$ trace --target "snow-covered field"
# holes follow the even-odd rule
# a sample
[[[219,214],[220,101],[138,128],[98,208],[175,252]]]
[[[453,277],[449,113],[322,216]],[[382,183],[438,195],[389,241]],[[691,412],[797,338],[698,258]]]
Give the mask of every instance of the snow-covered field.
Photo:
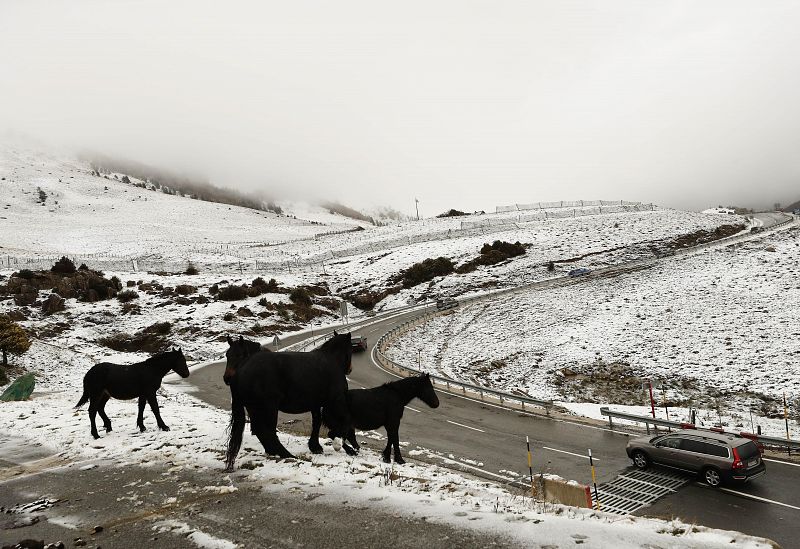
[[[660,403],[665,390],[668,403],[715,409],[719,399],[724,414],[736,411],[747,416],[749,403],[757,416],[783,413],[776,400],[786,393],[791,399],[800,389],[800,329],[796,321],[800,303],[800,232],[796,228],[754,241],[662,263],[650,269],[612,278],[588,279],[577,285],[504,296],[459,307],[452,315],[440,316],[406,334],[391,349],[388,355],[398,361],[421,350],[423,368],[458,379],[474,381],[497,388],[521,390],[533,396],[557,400],[602,402],[618,404],[647,404],[640,382],[651,378],[664,387],[656,392]],[[620,379],[640,378],[627,393]],[[598,379],[610,384],[607,393],[597,390]]]
[[[157,322],[170,322],[169,343],[181,346],[191,362],[218,358],[226,349],[220,338],[227,333],[261,334],[263,338],[301,327],[301,322],[277,311],[276,306],[289,303],[286,294],[276,293],[229,302],[209,297],[210,285],[249,282],[256,276],[276,279],[283,288],[326,282],[334,297],[348,291],[381,290],[397,272],[427,257],[446,256],[459,263],[475,257],[484,243],[499,239],[532,244],[524,256],[467,274],[446,276],[386,298],[377,308],[407,303],[426,295],[474,291],[487,286],[511,286],[547,277],[546,262],[593,254],[576,263],[558,265],[557,274],[575,266],[602,266],[651,255],[650,246],[701,229],[710,230],[743,218],[663,209],[526,222],[461,231],[461,222],[514,218],[514,213],[428,220],[315,238],[315,234],[364,225],[308,206],[295,206],[297,218],[203,202],[141,189],[116,180],[92,175],[89,167],[75,160],[7,149],[0,153],[0,254],[7,257],[78,256],[100,265],[109,258],[157,258],[182,270],[190,260],[205,266],[198,275],[131,272],[108,266],[105,276],[171,288],[182,284],[196,287],[183,303],[170,291],[142,291],[127,309],[117,299],[88,303],[66,299],[66,311],[45,317],[36,304],[24,309],[0,297],[0,313],[21,310],[26,318],[19,323],[35,336],[31,350],[14,363],[37,374],[37,397],[32,401],[0,405],[0,429],[17,432],[20,420],[26,422],[25,438],[51,446],[73,460],[104,458],[139,464],[168,457],[179,466],[220,467],[227,415],[166,384],[160,397],[164,418],[173,432],[134,432],[135,405],[113,401],[107,408],[116,430],[90,445],[86,411],[73,412],[83,374],[100,359],[131,363],[146,357],[139,353],[115,353],[97,341],[120,332],[133,334]],[[729,252],[717,252],[663,267],[673,275],[648,281],[646,273],[629,288],[623,279],[599,282],[602,293],[583,284],[549,294],[500,298],[491,306],[473,305],[402,339],[400,351],[428,346],[428,366],[455,376],[472,377],[472,368],[498,359],[505,365],[491,368],[479,381],[501,387],[518,387],[537,395],[558,396],[551,384],[553,371],[564,364],[576,367],[600,359],[618,361],[617,348],[644,356],[652,373],[671,371],[658,350],[669,349],[677,360],[691,359],[706,373],[701,382],[713,377],[714,351],[690,353],[667,344],[656,347],[655,329],[675,330],[676,322],[655,321],[672,304],[674,318],[693,327],[693,337],[706,337],[701,319],[711,313],[697,302],[705,295],[692,289],[689,266]],[[523,539],[543,539],[565,545],[585,538],[585,546],[641,547],[647,544],[672,547],[761,546],[752,538],[669,522],[615,517],[560,508],[549,511],[503,489],[430,466],[412,463],[396,469],[399,481],[389,482],[377,454],[367,452],[354,460],[327,450],[327,455],[293,463],[271,463],[242,475],[261,480],[266,490],[310,487],[331,497],[355,487],[364,498],[409,511],[423,506],[428,516],[462,525],[509,531]],[[312,268],[255,272],[224,267],[237,258],[311,257],[331,251],[348,252]],[[707,291],[736,288],[754,276],[733,259],[703,280]],[[768,327],[790,337],[789,309],[779,315],[776,307],[758,317],[774,317]],[[789,254],[794,240],[776,241],[779,252],[760,252],[766,261]],[[304,455],[306,441],[289,435],[281,435],[289,450]],[[763,351],[763,360],[777,358],[792,345],[788,341]],[[765,296],[780,281],[776,277],[754,277]],[[759,344],[761,338],[741,323],[750,317],[736,316],[738,330]],[[758,390],[777,390],[767,375],[758,377]],[[747,362],[731,357],[731,365],[740,378]],[[708,332],[708,341],[726,347],[720,332]],[[239,461],[263,460],[262,452],[245,453]],[[20,265],[0,269],[0,285]],[[684,297],[664,296],[663,287],[685,291]],[[333,322],[334,314],[325,314],[316,323]],[[42,206],[39,189],[47,196]]]

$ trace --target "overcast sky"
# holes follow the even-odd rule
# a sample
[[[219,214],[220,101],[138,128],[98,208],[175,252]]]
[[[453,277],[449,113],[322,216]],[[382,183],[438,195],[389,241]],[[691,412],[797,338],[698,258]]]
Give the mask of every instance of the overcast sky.
[[[697,209],[720,203],[768,204],[800,200],[800,2],[551,1],[297,2],[118,2],[78,0],[51,2],[1,0],[0,5],[0,128],[25,132],[77,148],[88,148],[177,170],[203,174],[217,184],[310,198],[336,199],[356,206],[387,205],[412,213],[416,196],[424,216],[452,207],[471,211],[520,202],[601,198],[651,201],[667,206]]]

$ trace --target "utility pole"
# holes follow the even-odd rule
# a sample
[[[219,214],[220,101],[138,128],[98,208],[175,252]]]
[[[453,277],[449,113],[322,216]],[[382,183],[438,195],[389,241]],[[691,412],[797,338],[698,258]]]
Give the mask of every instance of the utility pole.
[[[416,197],[415,199],[416,215],[418,222],[419,220],[419,214],[418,205],[419,201]]]

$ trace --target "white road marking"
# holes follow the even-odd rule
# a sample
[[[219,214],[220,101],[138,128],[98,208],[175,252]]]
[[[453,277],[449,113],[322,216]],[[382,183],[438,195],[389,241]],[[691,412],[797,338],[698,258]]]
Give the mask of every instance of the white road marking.
[[[480,432],[485,433],[485,431],[481,429],[473,427],[459,423],[449,420],[445,420],[449,423],[462,427],[476,431]]]
[[[765,461],[782,464],[783,465],[787,465],[791,466],[800,467],[800,464],[796,463],[788,462],[786,461],[767,458],[762,458],[763,461]]]
[[[579,454],[571,452],[553,448],[545,446],[543,446],[543,449],[570,455],[583,458],[588,460],[588,455]],[[601,460],[593,456],[593,461],[598,462]]]
[[[419,413],[421,413],[421,411],[412,407],[408,406],[405,406],[406,409]]]
[[[761,497],[746,493],[733,490],[726,488],[719,488],[719,490],[741,496],[747,498],[786,507],[791,509],[800,510],[800,507],[785,503]]]

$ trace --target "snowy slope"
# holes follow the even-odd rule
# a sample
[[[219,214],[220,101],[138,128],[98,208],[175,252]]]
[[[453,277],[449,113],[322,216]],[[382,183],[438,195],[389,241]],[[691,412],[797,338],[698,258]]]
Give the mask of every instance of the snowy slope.
[[[313,238],[314,234],[328,230],[351,228],[360,224],[352,220],[318,211],[301,211],[319,219],[316,223],[283,215],[191,199],[143,189],[109,178],[92,175],[88,164],[68,158],[45,156],[41,153],[0,146],[0,235],[0,252],[13,255],[41,254],[50,255],[108,254],[122,257],[152,255],[186,260],[193,252],[214,252],[223,256],[230,248],[249,243],[267,244],[305,238]],[[39,188],[48,196],[42,204],[39,200]]]
[[[785,391],[792,398],[800,389],[800,330],[796,321],[800,302],[800,231],[793,229],[760,240],[660,264],[650,269],[614,278],[590,279],[581,284],[508,296],[460,307],[451,315],[438,317],[410,332],[391,348],[390,355],[399,360],[422,349],[423,368],[457,378],[475,380],[494,387],[522,390],[533,396],[563,400],[580,399],[581,393],[572,390],[573,383],[561,373],[564,368],[583,374],[608,372],[610,363],[629,364],[632,375],[665,383],[669,400],[709,406],[715,397],[722,398],[726,410],[746,411],[750,405],[759,415],[783,411],[777,402]],[[616,403],[635,404],[646,402],[641,393],[638,401]]]

